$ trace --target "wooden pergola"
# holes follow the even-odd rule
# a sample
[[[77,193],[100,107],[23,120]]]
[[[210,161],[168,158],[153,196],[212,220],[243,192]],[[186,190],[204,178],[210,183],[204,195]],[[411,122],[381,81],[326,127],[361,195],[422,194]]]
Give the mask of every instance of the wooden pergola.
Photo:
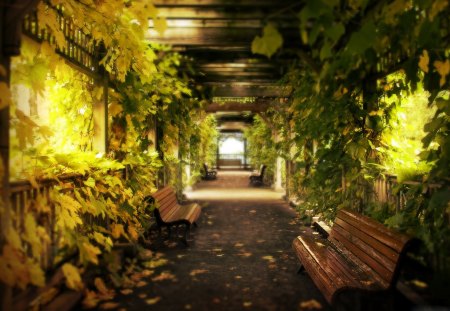
[[[178,51],[189,57],[193,58],[199,73],[196,79],[198,83],[211,88],[212,99],[207,111],[212,113],[222,112],[221,116],[226,116],[226,112],[250,112],[257,113],[265,111],[270,105],[277,103],[278,99],[285,96],[286,91],[277,85],[280,78],[286,73],[288,65],[297,54],[301,41],[298,29],[298,19],[296,14],[301,6],[301,2],[289,0],[276,1],[270,0],[182,0],[156,0],[154,3],[162,17],[166,18],[168,27],[164,34],[160,36],[151,23],[148,33],[148,38],[159,43],[168,44]],[[265,56],[253,54],[251,50],[251,45],[254,38],[262,33],[262,29],[269,23],[275,24],[285,36],[282,50],[270,59]],[[216,102],[213,98],[220,98],[220,103]],[[252,99],[244,103],[242,99]]]

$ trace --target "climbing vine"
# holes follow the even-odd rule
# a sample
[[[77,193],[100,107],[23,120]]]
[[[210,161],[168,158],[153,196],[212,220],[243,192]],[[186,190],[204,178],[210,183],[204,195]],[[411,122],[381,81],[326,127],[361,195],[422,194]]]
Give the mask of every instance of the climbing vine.
[[[429,264],[440,272],[450,268],[449,237],[448,155],[449,137],[449,97],[450,51],[448,46],[450,9],[448,1],[353,1],[346,3],[335,1],[310,1],[299,7],[297,15],[301,41],[298,59],[282,83],[292,90],[288,104],[280,107],[270,119],[279,133],[292,131],[292,135],[283,135],[277,150],[291,150],[294,142],[296,169],[293,191],[305,202],[299,207],[302,211],[311,209],[332,221],[337,209],[347,206],[372,215],[392,226],[421,238],[429,257]],[[391,205],[386,213],[384,205],[377,204],[373,186],[375,180],[394,173],[401,175],[399,181],[413,178],[417,183],[416,187],[410,183],[398,186],[394,191],[408,193],[406,206],[399,209]],[[253,41],[252,51],[271,57],[278,50],[282,50],[283,34],[274,24],[268,24],[263,33]],[[403,135],[402,140],[410,135],[410,145],[404,148],[395,132],[409,128],[404,119],[420,127]],[[403,117],[407,109],[422,112],[422,116],[430,116],[428,120],[412,121],[412,114]],[[405,161],[402,167],[398,157]]]

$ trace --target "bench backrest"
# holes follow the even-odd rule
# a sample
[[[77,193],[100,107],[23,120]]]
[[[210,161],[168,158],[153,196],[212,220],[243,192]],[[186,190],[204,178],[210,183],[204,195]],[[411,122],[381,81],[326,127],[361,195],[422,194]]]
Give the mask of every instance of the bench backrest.
[[[406,245],[411,241],[411,238],[405,235],[389,229],[380,223],[370,218],[348,210],[343,209],[338,212],[336,219],[329,236],[330,241],[342,245],[355,256],[370,267],[379,277],[387,287],[394,284],[398,275],[398,263],[405,250]]]
[[[267,166],[263,164],[260,166],[259,175],[261,177],[263,177],[265,172],[266,167]]]
[[[155,211],[155,215],[161,217],[162,220],[166,219],[169,215],[173,213],[173,211],[179,208],[179,205],[177,199],[176,194],[174,190],[171,186],[167,186],[161,189],[160,189],[152,195],[152,196],[156,202],[158,207]]]

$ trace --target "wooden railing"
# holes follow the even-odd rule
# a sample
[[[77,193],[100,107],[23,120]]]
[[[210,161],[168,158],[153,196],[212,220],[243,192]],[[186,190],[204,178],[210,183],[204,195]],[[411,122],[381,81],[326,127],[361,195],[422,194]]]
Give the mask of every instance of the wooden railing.
[[[56,218],[55,207],[50,198],[51,189],[58,185],[67,188],[62,191],[70,191],[74,188],[66,186],[77,180],[81,180],[83,176],[76,174],[60,177],[58,181],[50,179],[39,180],[38,186],[32,184],[28,181],[16,181],[10,183],[10,198],[11,210],[14,214],[13,221],[13,226],[18,230],[23,231],[25,224],[25,216],[31,213],[34,217],[39,226],[44,227],[49,239],[43,248],[43,252],[41,258],[41,266],[45,271],[52,270],[58,250],[59,241],[60,237],[58,233],[55,229],[56,225]],[[38,206],[44,202],[45,206]]]

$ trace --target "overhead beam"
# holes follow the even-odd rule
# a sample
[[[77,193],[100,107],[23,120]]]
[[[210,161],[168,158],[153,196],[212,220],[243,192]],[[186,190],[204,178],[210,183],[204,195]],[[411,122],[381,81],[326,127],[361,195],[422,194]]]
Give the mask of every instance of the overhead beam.
[[[227,84],[221,83],[204,83],[212,87],[212,96],[221,97],[266,97],[270,98],[279,97],[288,97],[291,91],[288,87],[281,87],[274,84],[264,84],[253,81],[254,82],[240,83],[231,83]]]
[[[272,100],[260,99],[253,103],[245,103],[234,102],[216,103],[212,103],[206,108],[206,112],[212,113],[219,112],[247,112],[247,111],[256,113],[260,112],[264,112],[271,106]]]
[[[164,44],[190,46],[197,46],[199,45],[204,47],[211,46],[247,46],[249,51],[250,49],[252,41],[256,36],[261,35],[261,29],[255,28],[206,28],[184,27],[173,27],[166,30],[163,35],[159,34],[154,28],[149,28],[146,35],[147,39],[154,42]],[[300,37],[298,29],[290,29],[285,31],[283,29],[285,47],[297,46],[300,41]]]

